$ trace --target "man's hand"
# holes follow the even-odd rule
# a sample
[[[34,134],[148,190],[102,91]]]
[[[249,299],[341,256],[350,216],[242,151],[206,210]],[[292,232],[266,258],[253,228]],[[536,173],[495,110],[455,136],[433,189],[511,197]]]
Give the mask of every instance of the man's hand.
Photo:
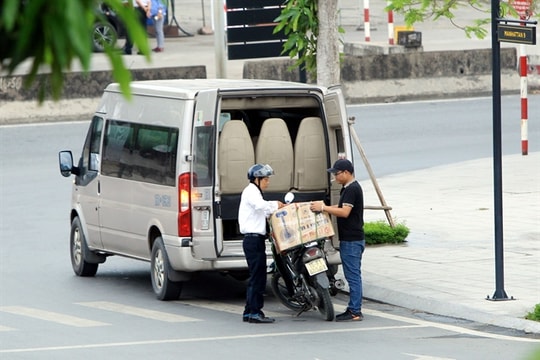
[[[323,212],[324,210],[324,203],[325,202],[321,201],[310,202],[310,210],[314,212]]]

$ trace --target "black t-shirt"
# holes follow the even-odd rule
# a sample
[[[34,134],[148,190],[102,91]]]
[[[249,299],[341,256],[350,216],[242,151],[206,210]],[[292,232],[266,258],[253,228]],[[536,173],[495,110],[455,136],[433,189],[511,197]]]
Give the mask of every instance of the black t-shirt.
[[[364,240],[364,233],[363,226],[364,222],[363,217],[364,204],[363,197],[363,192],[359,183],[355,180],[347,186],[342,188],[340,194],[340,198],[338,206],[342,207],[346,204],[351,204],[346,206],[352,205],[351,212],[347,218],[337,217],[337,222],[340,241],[355,241]]]

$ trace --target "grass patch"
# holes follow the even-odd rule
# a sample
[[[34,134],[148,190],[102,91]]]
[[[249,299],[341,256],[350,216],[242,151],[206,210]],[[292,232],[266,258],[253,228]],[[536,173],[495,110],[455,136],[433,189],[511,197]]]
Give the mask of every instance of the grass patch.
[[[534,310],[534,311],[528,313],[525,317],[526,319],[536,321],[540,321],[540,304],[536,304]]]
[[[410,231],[408,227],[403,224],[396,224],[394,228],[384,221],[378,221],[374,222],[369,222],[364,224],[364,230],[366,243],[367,245],[384,244],[396,244],[403,243],[408,235]]]

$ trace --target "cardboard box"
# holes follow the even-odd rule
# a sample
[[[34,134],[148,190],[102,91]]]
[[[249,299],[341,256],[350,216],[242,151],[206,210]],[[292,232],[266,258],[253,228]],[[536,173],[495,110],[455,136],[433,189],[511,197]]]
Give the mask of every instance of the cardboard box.
[[[315,213],[311,211],[309,202],[289,204],[273,213],[270,218],[270,224],[272,235],[275,241],[276,247],[279,252],[298,246],[304,243],[323,238],[335,235],[330,216],[326,213]]]

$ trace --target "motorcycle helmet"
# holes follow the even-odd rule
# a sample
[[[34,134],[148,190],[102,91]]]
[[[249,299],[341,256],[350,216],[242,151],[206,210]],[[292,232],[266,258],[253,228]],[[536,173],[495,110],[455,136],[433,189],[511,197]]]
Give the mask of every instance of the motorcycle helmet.
[[[252,166],[251,166],[248,171],[247,176],[250,181],[254,181],[257,178],[261,178],[268,177],[274,175],[274,172],[271,166],[267,164],[265,165],[260,164],[256,164]]]

